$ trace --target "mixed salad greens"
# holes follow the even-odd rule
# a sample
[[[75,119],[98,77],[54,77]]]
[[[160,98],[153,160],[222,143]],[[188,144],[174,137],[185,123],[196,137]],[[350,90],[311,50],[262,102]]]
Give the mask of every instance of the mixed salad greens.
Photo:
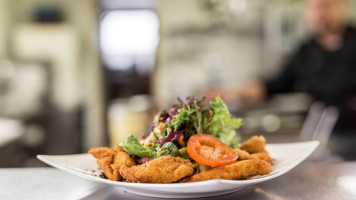
[[[171,107],[169,111],[164,110],[155,115],[153,122],[154,124],[149,135],[146,135],[138,139],[132,135],[128,136],[124,142],[120,144],[127,153],[137,158],[138,163],[144,163],[153,159],[166,156],[177,156],[185,158],[189,158],[187,151],[187,143],[191,136],[201,133],[212,135],[219,139],[226,144],[233,148],[237,148],[239,144],[240,140],[236,133],[235,129],[239,128],[243,123],[242,119],[232,117],[226,105],[219,96],[207,106],[205,104],[205,98],[200,99],[200,100],[194,97],[187,97],[186,103],[178,97],[179,103]]]

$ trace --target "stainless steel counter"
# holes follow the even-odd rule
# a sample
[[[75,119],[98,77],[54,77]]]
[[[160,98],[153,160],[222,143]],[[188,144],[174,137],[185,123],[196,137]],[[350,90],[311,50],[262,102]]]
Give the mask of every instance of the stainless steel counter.
[[[231,199],[251,199],[266,200],[274,199],[278,200],[285,199],[330,199],[334,200],[341,199],[356,199],[356,162],[346,162],[334,164],[326,164],[310,162],[305,162],[286,174],[274,179],[245,189],[231,194],[203,199],[214,199],[218,200]],[[104,184],[100,184],[71,175],[53,168],[20,168],[12,169],[4,168],[0,170],[0,199],[87,199],[91,200],[110,199],[126,199],[130,200],[143,199],[153,200],[158,198],[143,197],[130,194],[118,188],[109,187]]]

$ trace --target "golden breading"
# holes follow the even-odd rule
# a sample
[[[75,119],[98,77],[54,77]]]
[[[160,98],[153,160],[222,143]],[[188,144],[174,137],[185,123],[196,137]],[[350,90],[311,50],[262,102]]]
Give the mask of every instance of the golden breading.
[[[103,147],[99,148],[92,148],[87,152],[90,154],[94,157],[98,159],[102,159],[102,158],[110,156],[115,153],[115,150],[113,149],[111,149],[107,147]]]
[[[269,155],[267,151],[259,152],[260,153],[255,153],[251,154],[246,151],[239,149],[234,149],[234,150],[238,155],[238,159],[239,161],[244,160],[263,160],[271,164],[272,164],[273,160],[272,159]]]
[[[188,159],[184,159],[179,157],[161,157],[163,158],[158,158],[141,165],[130,167],[123,165],[120,169],[120,174],[127,182],[146,183],[169,183],[177,181],[183,178],[192,174],[194,170],[194,166]]]
[[[193,182],[209,180],[214,179],[219,179],[236,180],[243,179],[254,176],[259,175],[264,175],[268,174],[272,171],[272,167],[271,166],[268,162],[261,160],[242,160],[244,161],[239,161],[233,164],[214,168],[203,171],[192,176],[184,179],[180,182]]]
[[[243,143],[242,144],[240,147],[241,150],[244,150],[251,154],[256,153],[267,151],[265,149],[265,143],[266,139],[262,136],[253,136],[248,140]]]
[[[100,148],[91,148],[88,153],[93,155],[94,157],[98,159],[98,163],[101,167],[105,175],[111,180],[117,181],[121,179],[121,177],[119,171],[120,167],[124,165],[130,167],[136,165],[136,164],[135,160],[131,157],[130,158],[129,154],[123,151],[122,147],[118,147],[118,148],[114,150],[106,147],[102,147]]]

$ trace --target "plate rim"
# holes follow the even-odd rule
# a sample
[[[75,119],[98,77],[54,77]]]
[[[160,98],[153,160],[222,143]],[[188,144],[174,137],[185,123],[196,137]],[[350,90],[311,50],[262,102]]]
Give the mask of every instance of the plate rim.
[[[280,143],[266,144],[267,147],[272,147],[276,145],[306,144],[312,145],[312,150],[310,151],[304,156],[300,158],[295,162],[291,165],[280,171],[276,173],[271,175],[258,177],[257,179],[239,180],[214,179],[210,180],[187,183],[135,183],[116,181],[109,180],[94,176],[89,173],[85,173],[85,170],[81,171],[77,168],[62,164],[50,161],[45,157],[56,157],[80,155],[88,155],[88,153],[77,154],[57,155],[44,155],[40,154],[36,157],[43,162],[53,167],[71,174],[93,181],[105,183],[114,186],[135,187],[139,186],[148,189],[153,186],[163,188],[183,188],[195,186],[201,186],[215,184],[232,184],[234,185],[243,183],[250,185],[255,184],[269,180],[273,179],[286,173],[298,165],[311,155],[321,143],[317,140],[313,140],[311,141],[300,142],[286,143]]]

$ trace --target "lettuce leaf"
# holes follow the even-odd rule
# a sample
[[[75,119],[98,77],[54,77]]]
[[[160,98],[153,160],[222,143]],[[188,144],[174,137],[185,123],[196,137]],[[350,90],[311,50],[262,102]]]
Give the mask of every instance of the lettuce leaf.
[[[193,119],[192,115],[197,111],[194,109],[189,109],[189,110],[185,108],[181,108],[179,111],[179,113],[176,118],[172,119],[170,123],[167,126],[174,130],[172,131],[177,131],[181,129],[182,127],[187,125],[193,123]]]
[[[135,136],[131,135],[129,135],[124,142],[120,144],[126,152],[133,156],[136,156],[141,158],[146,157],[152,157],[152,151],[142,146],[139,142]]]
[[[239,144],[240,139],[237,136],[235,129],[239,128],[242,124],[242,119],[232,117],[226,105],[222,99],[218,96],[215,101],[211,102],[209,107],[204,106],[205,98],[200,99],[200,100],[194,97],[187,97],[187,103],[178,98],[179,103],[173,106],[173,108],[177,108],[179,111],[178,115],[173,119],[171,121],[168,125],[174,131],[181,130],[185,130],[184,134],[187,141],[193,135],[199,133],[211,134],[223,141],[226,144],[234,148],[236,148]],[[192,126],[192,128],[188,128]]]
[[[243,123],[242,118],[232,118],[227,106],[226,105],[220,97],[221,96],[217,96],[214,102],[210,102],[211,105],[214,110],[214,115],[212,121],[212,130],[211,134],[223,141],[226,144],[233,148],[235,148],[239,145],[240,138],[238,138],[235,130],[233,129],[236,129],[243,125]]]
[[[199,99],[195,97],[187,97],[187,103],[183,103],[185,102],[179,98],[178,99],[179,103],[172,106],[180,111],[176,117],[176,118],[172,119],[168,126],[175,131],[184,129],[192,125],[194,126],[196,133],[206,133],[211,132],[211,123],[214,113],[213,108],[204,106],[205,98]],[[188,130],[185,131],[188,132]]]
[[[171,142],[166,142],[162,147],[158,149],[157,153],[157,157],[173,156],[174,157],[181,156],[180,151],[178,149],[176,145],[175,145]]]
[[[205,98],[199,99],[195,97],[187,97],[186,103],[178,97],[178,104],[172,106],[169,112],[163,110],[156,118],[156,127],[160,123],[165,123],[165,126],[161,132],[162,135],[155,134],[155,129],[154,127],[152,136],[156,136],[158,140],[154,140],[150,137],[146,138],[145,144],[142,148],[138,147],[139,143],[135,137],[131,136],[122,144],[126,152],[139,157],[149,157],[154,158],[162,156],[173,155],[172,152],[176,152],[173,147],[180,148],[185,147],[190,137],[198,133],[209,134],[218,138],[223,142],[235,149],[239,144],[239,139],[235,130],[242,125],[242,119],[232,117],[226,105],[218,95],[214,101],[207,105],[205,103]],[[176,142],[180,135],[184,136],[182,145]],[[149,145],[146,144],[150,141]]]

